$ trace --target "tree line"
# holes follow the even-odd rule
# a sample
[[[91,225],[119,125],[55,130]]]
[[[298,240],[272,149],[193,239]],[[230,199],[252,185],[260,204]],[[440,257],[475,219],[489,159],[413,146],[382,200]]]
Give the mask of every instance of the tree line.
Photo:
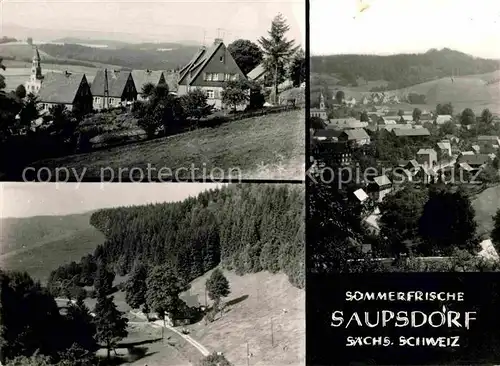
[[[357,84],[357,79],[362,78],[368,81],[374,81],[383,80],[388,81],[388,90],[400,89],[435,79],[455,75],[459,72],[462,75],[488,73],[499,69],[498,61],[493,60],[476,58],[460,52],[445,48],[441,50],[432,49],[422,54],[402,54],[386,56],[368,55],[345,55],[311,56],[311,70],[316,73],[332,75],[336,74],[346,84]]]

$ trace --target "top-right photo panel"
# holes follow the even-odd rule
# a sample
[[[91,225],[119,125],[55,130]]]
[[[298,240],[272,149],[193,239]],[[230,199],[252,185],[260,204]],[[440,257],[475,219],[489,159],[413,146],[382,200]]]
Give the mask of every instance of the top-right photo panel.
[[[310,0],[310,143],[312,166],[309,176],[310,214],[308,248],[308,270],[326,272],[418,271],[473,271],[493,267],[498,270],[500,243],[500,7],[499,1],[425,0],[374,0],[370,1]]]

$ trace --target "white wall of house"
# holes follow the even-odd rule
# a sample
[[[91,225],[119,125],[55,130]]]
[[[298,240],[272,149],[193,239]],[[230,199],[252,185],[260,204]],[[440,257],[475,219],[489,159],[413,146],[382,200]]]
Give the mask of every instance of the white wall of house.
[[[179,85],[177,95],[180,96],[187,94],[189,91],[193,90],[200,89],[206,93],[207,97],[207,103],[214,106],[217,109],[222,109],[225,107],[222,101],[222,95],[223,87],[202,87],[194,86],[188,87],[184,85]],[[237,107],[237,110],[244,110],[247,104],[244,104]]]
[[[103,101],[104,97],[97,96],[93,96],[93,108],[97,110],[98,110],[102,109],[103,105]],[[118,107],[121,101],[121,98],[109,97],[108,96],[108,101],[107,108],[109,108]]]
[[[38,105],[41,106],[42,111],[40,112],[44,113],[48,113],[51,107],[54,106],[61,104],[59,103],[49,103],[39,102]],[[71,104],[64,104],[66,108],[66,109],[71,111],[73,109],[73,105]]]

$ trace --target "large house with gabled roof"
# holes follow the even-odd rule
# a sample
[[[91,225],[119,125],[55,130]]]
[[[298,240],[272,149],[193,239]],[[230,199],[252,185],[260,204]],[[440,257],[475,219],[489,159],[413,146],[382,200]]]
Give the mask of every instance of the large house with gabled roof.
[[[85,74],[75,74],[67,72],[61,73],[52,72],[45,75],[38,94],[38,102],[42,107],[42,111],[48,112],[51,106],[60,104],[64,105],[69,111],[75,108],[84,113],[92,112],[92,96],[90,86],[86,78]]]
[[[213,45],[209,48],[203,47],[196,53],[191,61],[181,69],[178,84],[177,94],[181,96],[186,94],[190,91],[198,88],[204,91],[208,98],[207,102],[218,109],[223,109],[222,97],[222,93],[225,82],[232,80],[247,79],[243,73],[221,39],[216,39]]]
[[[93,103],[94,109],[98,110],[106,108],[115,108],[130,102],[137,100],[137,91],[131,71],[119,70],[114,70],[100,69],[97,73],[92,83],[91,88],[93,99]]]

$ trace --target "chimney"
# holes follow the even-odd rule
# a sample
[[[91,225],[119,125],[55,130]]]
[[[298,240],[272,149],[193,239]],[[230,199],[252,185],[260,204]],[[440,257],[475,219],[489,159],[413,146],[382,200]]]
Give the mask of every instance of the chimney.
[[[224,41],[220,38],[215,38],[214,43],[214,45],[216,45],[223,42]]]

